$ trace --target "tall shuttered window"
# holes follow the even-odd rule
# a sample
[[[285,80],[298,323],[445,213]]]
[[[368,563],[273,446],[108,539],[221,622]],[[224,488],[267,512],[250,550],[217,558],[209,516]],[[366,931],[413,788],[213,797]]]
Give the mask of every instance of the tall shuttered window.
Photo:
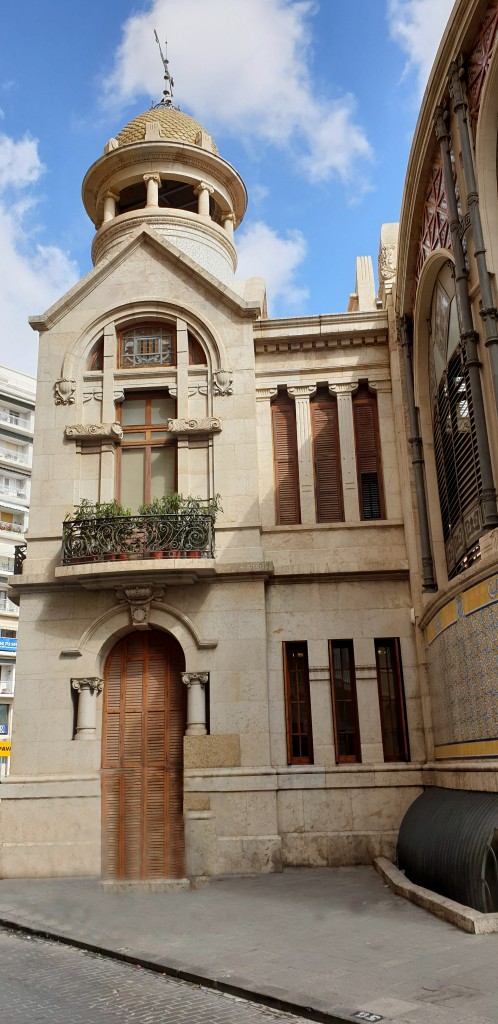
[[[313,443],[316,514],[317,522],[335,522],[344,520],[340,451],[338,421],[337,399],[329,394],[327,388],[320,389],[310,403]]]
[[[272,419],[275,491],[276,521],[277,525],[292,525],[300,523],[299,478],[297,444],[295,403],[286,393],[280,393],[272,404]]]
[[[384,756],[385,762],[409,760],[409,749],[399,639],[395,638],[375,640],[376,663]]]
[[[440,506],[449,578],[459,574],[479,557],[479,538],[482,532],[482,522],[480,505],[481,479],[473,407],[465,351],[461,347],[454,284],[450,267],[445,266],[439,274],[434,288],[431,310],[431,345],[429,363],[431,389],[434,444]]]
[[[337,763],[360,762],[361,756],[360,737],[358,719],[353,641],[329,641],[329,654],[331,674],[332,702],[336,758]]]
[[[288,764],[313,764],[313,750],[307,642],[287,642],[283,645],[287,740]]]
[[[360,510],[360,519],[365,520],[383,519],[385,515],[377,405],[377,400],[366,384],[361,384],[353,397],[353,411]]]

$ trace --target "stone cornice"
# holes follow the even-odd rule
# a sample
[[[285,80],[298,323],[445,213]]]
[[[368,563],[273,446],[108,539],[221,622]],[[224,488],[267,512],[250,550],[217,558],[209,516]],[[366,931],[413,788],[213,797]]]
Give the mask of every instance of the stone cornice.
[[[109,262],[96,267],[70,289],[43,314],[29,317],[29,322],[32,329],[42,332],[52,328],[85,297],[89,294],[135,251],[142,245],[149,245],[172,263],[177,270],[179,266],[188,274],[200,278],[205,287],[219,300],[243,318],[254,319],[259,316],[261,309],[259,302],[247,300],[221,282],[180,250],[170,241],[159,237],[147,227],[139,228],[129,241]]]

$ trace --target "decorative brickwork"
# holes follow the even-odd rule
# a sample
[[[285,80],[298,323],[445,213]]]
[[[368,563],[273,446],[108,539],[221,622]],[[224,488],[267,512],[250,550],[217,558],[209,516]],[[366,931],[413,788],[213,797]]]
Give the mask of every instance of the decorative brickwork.
[[[489,8],[473,51],[467,63],[467,86],[469,109],[471,124],[474,140],[476,136],[477,123],[483,87],[487,74],[492,53],[498,32],[498,0],[494,0]]]
[[[417,278],[419,277],[426,259],[438,248],[452,249],[447,199],[444,185],[442,163],[440,155],[438,153],[431,170],[425,199],[417,265]]]

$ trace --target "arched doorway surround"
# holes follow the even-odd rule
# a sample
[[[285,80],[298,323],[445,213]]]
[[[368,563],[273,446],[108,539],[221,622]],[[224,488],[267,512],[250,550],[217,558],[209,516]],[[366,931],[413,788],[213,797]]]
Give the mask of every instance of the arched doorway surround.
[[[179,643],[171,634],[157,630],[129,632],[115,644],[107,657],[104,674],[104,698],[102,744],[102,831],[103,877],[109,879],[135,880],[182,877],[184,872],[183,791],[183,737],[185,729],[185,689],[180,675],[185,668],[184,653]]]

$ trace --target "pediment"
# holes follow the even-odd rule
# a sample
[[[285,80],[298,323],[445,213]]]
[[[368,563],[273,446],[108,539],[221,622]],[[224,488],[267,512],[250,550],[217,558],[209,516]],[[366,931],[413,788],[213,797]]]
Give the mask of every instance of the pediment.
[[[131,271],[140,254],[152,254],[177,275],[181,275],[190,285],[208,292],[216,302],[235,312],[242,318],[254,320],[261,315],[261,306],[258,300],[246,300],[234,290],[221,282],[169,240],[158,236],[149,227],[139,227],[126,245],[107,262],[94,268],[78,282],[44,313],[29,317],[30,326],[35,330],[42,332],[50,329],[79,304],[126,266],[127,274]]]

